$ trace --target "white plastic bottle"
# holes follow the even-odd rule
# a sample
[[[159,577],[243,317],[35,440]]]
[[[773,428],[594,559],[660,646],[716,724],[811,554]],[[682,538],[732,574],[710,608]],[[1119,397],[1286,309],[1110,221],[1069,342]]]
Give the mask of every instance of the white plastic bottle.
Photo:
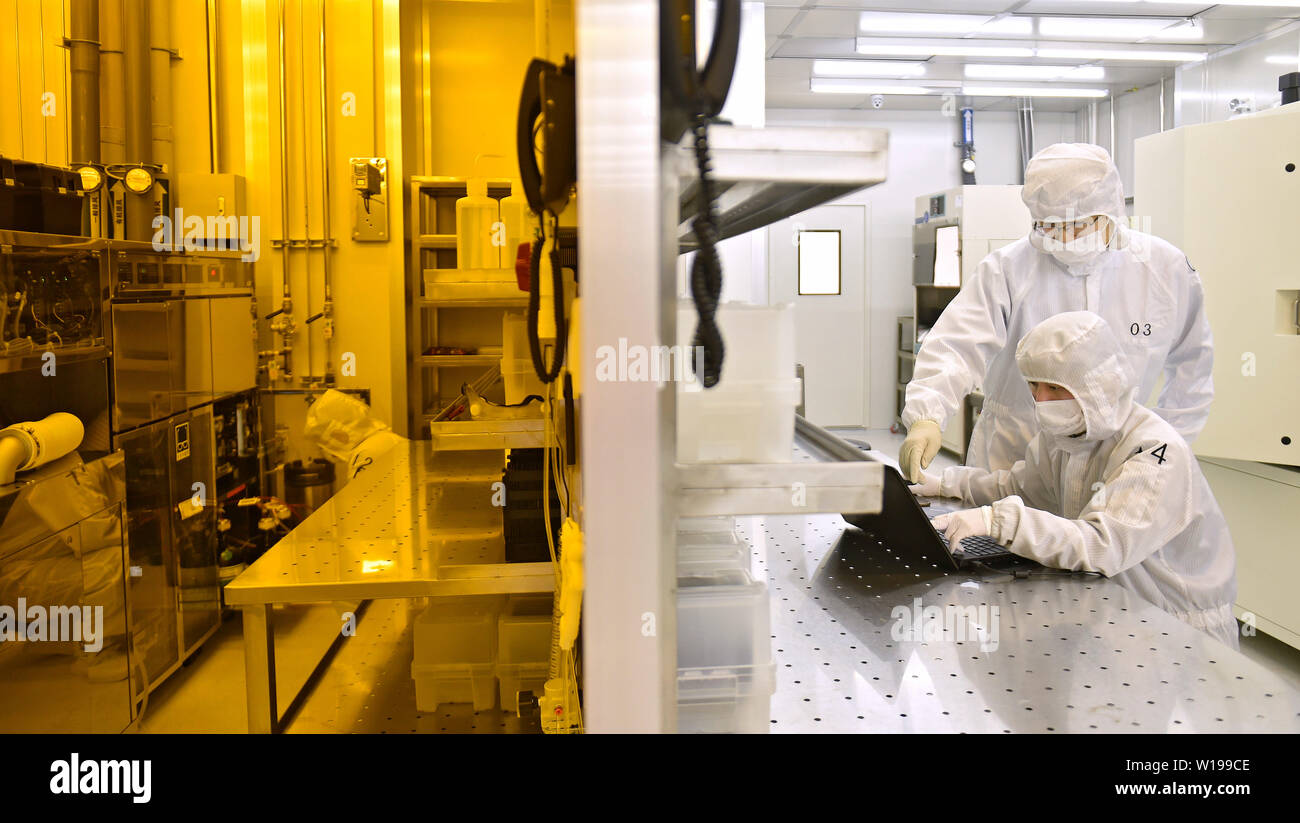
[[[500,227],[496,225],[500,219],[498,202],[487,195],[487,184],[485,178],[469,178],[467,185],[467,196],[458,200],[456,205],[457,241],[457,268],[462,269],[496,269],[500,267],[499,247],[493,243],[494,231],[500,232]]]
[[[500,201],[500,219],[504,227],[504,244],[500,249],[500,267],[505,268],[513,268],[517,257],[518,245],[533,240],[533,216],[519,180],[511,180],[511,194]]]

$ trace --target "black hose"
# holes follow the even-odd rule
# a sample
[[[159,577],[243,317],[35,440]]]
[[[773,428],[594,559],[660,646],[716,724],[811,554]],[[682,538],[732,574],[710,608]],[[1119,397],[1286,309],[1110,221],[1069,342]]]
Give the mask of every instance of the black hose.
[[[715,318],[722,289],[722,269],[716,246],[718,241],[717,193],[712,179],[707,130],[708,118],[703,114],[697,114],[692,127],[694,138],[693,143],[698,170],[702,209],[692,223],[697,242],[697,250],[691,270],[691,291],[698,318],[692,345],[703,349],[703,374],[699,376],[705,388],[712,388],[720,379],[725,350],[724,342]],[[693,369],[697,359],[692,357]]]

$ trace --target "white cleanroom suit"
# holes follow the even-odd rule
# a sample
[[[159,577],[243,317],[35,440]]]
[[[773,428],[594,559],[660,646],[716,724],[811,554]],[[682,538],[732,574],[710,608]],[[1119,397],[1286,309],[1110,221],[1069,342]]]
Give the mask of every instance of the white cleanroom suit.
[[[1236,595],[1235,554],[1225,520],[1189,446],[1168,421],[1134,401],[1136,382],[1124,352],[1102,318],[1089,312],[1072,312],[1054,316],[1029,332],[1018,344],[1016,357],[1022,380],[1055,384],[1070,390],[1083,412],[1083,433],[1071,435],[1040,430],[1011,469],[992,472],[973,467],[951,467],[940,475],[940,493],[991,508],[988,535],[1018,554],[1055,568],[1100,572],[1170,613],[1236,648],[1239,641],[1232,606]]]
[[[1036,430],[1033,399],[1016,368],[1014,351],[1022,336],[1041,321],[1062,312],[1088,310],[1104,316],[1120,342],[1126,359],[1138,376],[1137,402],[1148,403],[1162,373],[1166,381],[1153,408],[1190,443],[1205,425],[1212,397],[1212,342],[1200,280],[1182,252],[1164,240],[1127,228],[1119,174],[1103,148],[1080,144],[1056,144],[1032,158],[1021,195],[1035,221],[1064,223],[1102,214],[1112,222],[1109,243],[1089,249],[1106,231],[1063,244],[1035,233],[989,254],[939,317],[918,351],[902,417],[911,439],[925,438],[923,465],[928,465],[938,447],[938,429],[958,413],[965,396],[978,386],[984,390],[983,411],[971,435],[966,464],[991,469],[1009,468],[1019,458]],[[910,479],[920,480],[910,469],[917,450],[909,444],[900,457],[901,468]]]

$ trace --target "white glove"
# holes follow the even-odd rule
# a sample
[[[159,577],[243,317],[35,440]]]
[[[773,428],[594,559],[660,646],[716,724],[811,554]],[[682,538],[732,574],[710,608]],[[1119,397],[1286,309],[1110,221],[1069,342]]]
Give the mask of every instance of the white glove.
[[[942,531],[947,536],[950,552],[960,551],[960,542],[967,537],[991,536],[996,538],[993,532],[992,506],[983,506],[976,509],[966,509],[938,516],[931,521],[936,530]]]
[[[909,489],[915,495],[919,497],[938,497],[942,495],[941,487],[942,487],[940,475],[922,472],[921,479],[917,484],[909,485]]]
[[[941,444],[941,431],[938,423],[931,420],[919,420],[911,426],[900,450],[899,463],[904,477],[913,482],[920,482],[922,475],[921,469],[929,467]]]

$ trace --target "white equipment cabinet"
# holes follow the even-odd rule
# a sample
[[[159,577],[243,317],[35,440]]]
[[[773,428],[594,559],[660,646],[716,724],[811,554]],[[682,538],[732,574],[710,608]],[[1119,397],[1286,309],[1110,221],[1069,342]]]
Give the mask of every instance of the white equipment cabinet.
[[[913,231],[914,338],[912,351],[919,351],[921,337],[937,320],[943,310],[969,280],[982,260],[990,253],[1026,235],[1032,219],[1021,198],[1021,185],[966,185],[915,198]],[[941,445],[960,459],[965,459],[967,436],[964,407],[946,423]]]
[[[1215,346],[1214,400],[1207,426],[1193,445],[1229,524],[1238,557],[1238,614],[1293,646],[1300,647],[1300,604],[1290,589],[1300,569],[1292,513],[1300,508],[1300,382],[1300,283],[1295,230],[1300,212],[1300,107],[1296,104],[1229,121],[1190,126],[1142,138],[1136,144],[1134,214],[1151,221],[1150,231],[1180,247],[1201,276]]]

